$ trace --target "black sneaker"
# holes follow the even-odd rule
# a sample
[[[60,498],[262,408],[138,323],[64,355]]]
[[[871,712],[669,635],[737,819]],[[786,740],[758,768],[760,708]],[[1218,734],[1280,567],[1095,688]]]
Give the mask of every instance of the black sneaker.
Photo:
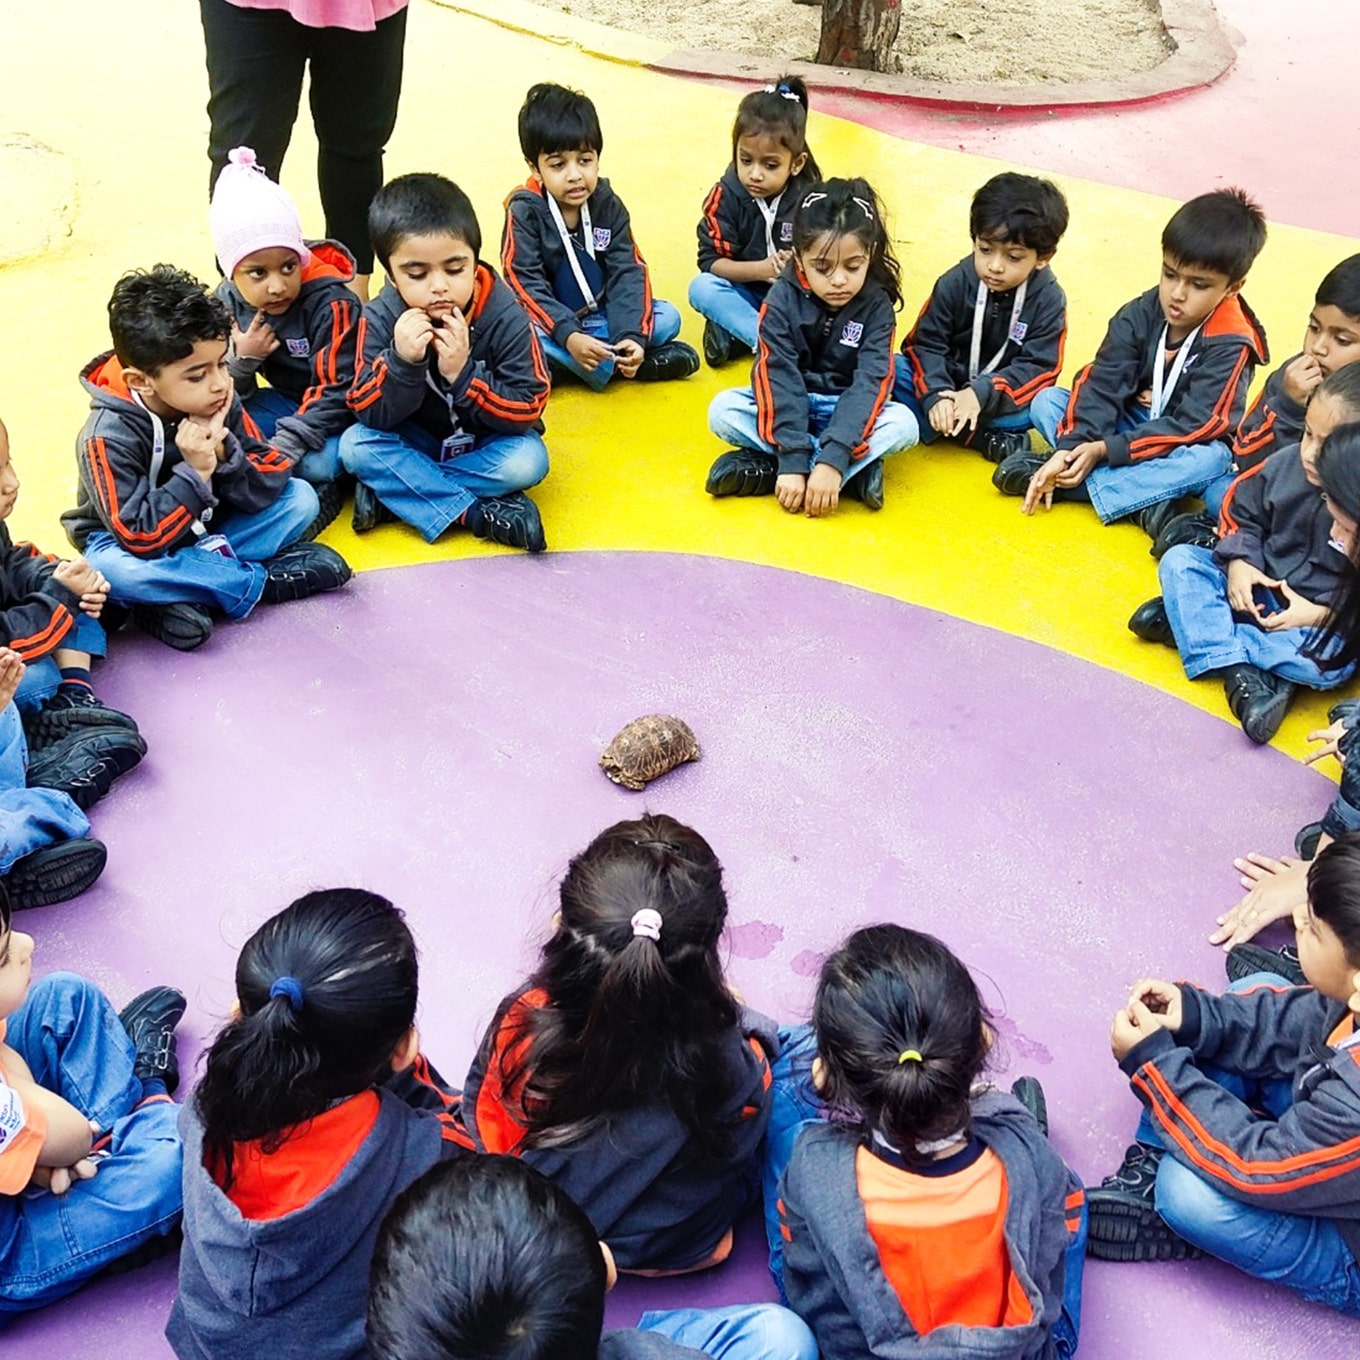
[[[1297,949],[1289,945],[1277,950],[1251,943],[1244,943],[1232,947],[1227,953],[1225,960],[1225,971],[1231,983],[1259,973],[1271,973],[1284,978],[1293,985],[1301,986],[1306,984],[1306,978],[1300,965]]]
[[[1144,531],[1153,542],[1149,549],[1150,554],[1156,556],[1156,546],[1168,524],[1180,515],[1179,502],[1173,499],[1159,502],[1135,512],[1128,517],[1130,522],[1135,524]]]
[[[2,880],[12,907],[18,909],[46,906],[71,899],[86,891],[98,879],[106,864],[107,852],[103,843],[95,839],[76,838],[46,846],[16,860]]]
[[[337,518],[343,508],[352,480],[348,475],[342,474],[330,481],[313,485],[318,497],[319,513],[298,539],[299,543],[311,542]]]
[[[28,786],[52,788],[67,793],[82,810],[87,810],[108,792],[115,780],[136,766],[146,751],[146,744],[140,734],[120,728],[88,728],[73,732],[65,738],[44,748],[30,760],[27,780]]]
[[[997,467],[992,477],[992,485],[1003,494],[1014,496],[1025,495],[1034,476],[1048,460],[1046,456],[1021,451],[1007,456]]]
[[[1166,611],[1163,597],[1159,596],[1147,601],[1136,609],[1128,621],[1128,629],[1142,640],[1157,643],[1174,648],[1177,644]]]
[[[871,511],[880,511],[884,505],[884,458],[877,458],[864,471],[844,482],[841,497],[858,501]]]
[[[647,350],[635,376],[635,380],[641,382],[660,382],[686,378],[700,369],[699,354],[690,345],[677,341],[672,341]]]
[[[1037,1078],[1027,1075],[1022,1075],[1011,1085],[1011,1092],[1015,1097],[1032,1115],[1044,1136],[1048,1136],[1049,1128],[1046,1098],[1041,1085]]]
[[[1176,1234],[1155,1210],[1155,1189],[1157,1170],[1164,1152],[1137,1142],[1129,1147],[1118,1171],[1087,1191],[1089,1222],[1087,1254],[1098,1259],[1126,1262],[1187,1259],[1202,1256],[1203,1252]]]
[[[535,503],[521,491],[510,495],[476,500],[465,516],[464,524],[477,538],[535,553],[543,552],[547,546],[540,513]]]
[[[77,730],[98,727],[117,727],[136,732],[139,726],[129,715],[105,706],[87,686],[63,684],[37,711],[21,715],[30,753],[38,751]]]
[[[974,446],[981,455],[988,461],[995,464],[1000,464],[1010,457],[1030,453],[1032,448],[1028,432],[997,429],[987,429],[982,431]]]
[[[729,332],[710,319],[705,322],[702,345],[705,362],[715,368],[725,365],[732,359],[735,337]]]
[[[183,993],[169,986],[155,986],[139,994],[119,1012],[119,1020],[134,1045],[135,1055],[133,1072],[139,1081],[161,1080],[172,1095],[180,1082],[175,1039],[175,1030],[184,1014],[187,1003]]]
[[[705,485],[706,492],[715,497],[771,495],[774,491],[778,472],[778,460],[774,455],[755,450],[733,449],[720,456],[711,467]]]
[[[295,544],[263,563],[268,573],[260,600],[266,604],[275,604],[302,599],[341,587],[351,579],[352,571],[341,555],[327,545],[312,542]]]
[[[1218,520],[1205,510],[1175,515],[1169,519],[1155,540],[1152,550],[1153,557],[1160,560],[1171,547],[1184,545],[1212,548],[1218,543]]]
[[[165,1233],[152,1236],[131,1251],[111,1261],[101,1272],[104,1276],[114,1277],[124,1275],[160,1260],[181,1247],[183,1239],[182,1225],[177,1223]]]
[[[1296,853],[1301,860],[1310,861],[1316,857],[1318,844],[1323,833],[1323,824],[1319,822],[1311,822],[1300,828],[1294,839],[1294,845]]]
[[[212,615],[202,606],[187,602],[164,604],[135,604],[130,611],[130,621],[142,632],[179,651],[192,651],[205,643],[211,635],[213,627]]]
[[[355,487],[351,526],[353,532],[358,536],[369,532],[380,524],[397,521],[397,516],[382,503],[371,488],[361,482],[357,482]]]
[[[1296,685],[1249,664],[1240,664],[1227,668],[1223,673],[1224,691],[1231,711],[1240,723],[1246,735],[1256,744],[1266,744],[1276,734],[1292,701]]]

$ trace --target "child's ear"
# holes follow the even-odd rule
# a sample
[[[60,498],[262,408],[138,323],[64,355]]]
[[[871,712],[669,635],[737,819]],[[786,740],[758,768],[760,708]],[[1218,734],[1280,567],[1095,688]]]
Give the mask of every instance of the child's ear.
[[[1049,252],[1048,254],[1039,256],[1035,268],[1035,272],[1045,269],[1051,262],[1056,252]]]
[[[144,395],[153,391],[151,377],[142,370],[132,367],[123,367],[122,372],[122,378],[128,389]]]
[[[606,1266],[606,1292],[612,1291],[618,1280],[618,1271],[615,1259],[611,1249],[605,1241],[599,1240],[599,1247]]]
[[[790,171],[790,178],[795,178],[800,174],[806,163],[808,158],[808,153],[805,151],[794,158],[791,164]]]
[[[402,1038],[392,1052],[390,1063],[393,1072],[401,1072],[411,1067],[419,1053],[420,1045],[418,1029],[413,1025]]]
[[[819,1096],[823,1096],[825,1092],[825,1066],[822,1059],[819,1055],[813,1059],[810,1068],[810,1077],[813,1088]]]
[[[1233,297],[1239,294],[1245,283],[1245,276],[1230,284],[1225,294],[1225,298]]]

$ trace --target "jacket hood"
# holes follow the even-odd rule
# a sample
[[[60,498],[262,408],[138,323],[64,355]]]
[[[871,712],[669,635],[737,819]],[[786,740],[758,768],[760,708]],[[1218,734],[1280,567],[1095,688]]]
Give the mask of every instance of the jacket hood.
[[[111,349],[97,356],[86,364],[80,373],[80,380],[91,398],[92,405],[122,409],[130,405],[137,406],[123,377],[123,364]]]
[[[318,280],[337,280],[347,284],[355,278],[356,262],[351,252],[339,241],[332,240],[306,241],[312,257],[303,270],[302,279],[303,285]]]
[[[1253,351],[1257,363],[1267,363],[1269,359],[1267,342],[1264,328],[1244,298],[1239,294],[1223,300],[1204,324],[1203,336],[1206,341],[1220,339],[1236,339],[1245,340]]]

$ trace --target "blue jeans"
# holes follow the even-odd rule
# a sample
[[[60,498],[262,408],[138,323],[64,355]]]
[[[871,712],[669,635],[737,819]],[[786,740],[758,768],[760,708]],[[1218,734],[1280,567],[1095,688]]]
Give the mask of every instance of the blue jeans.
[[[247,412],[256,423],[266,439],[272,439],[280,419],[296,414],[298,404],[272,388],[260,387],[244,401],[244,405]],[[329,483],[339,476],[342,470],[339,450],[340,434],[329,436],[320,449],[309,450],[295,466],[294,474],[315,486]]]
[[[293,477],[270,506],[254,514],[228,513],[212,521],[210,532],[223,534],[236,552],[235,559],[191,545],[157,558],[140,558],[122,548],[111,534],[101,530],[91,535],[84,546],[84,556],[110,581],[110,598],[121,604],[161,604],[188,602],[220,610],[230,619],[244,618],[259,601],[268,573],[262,564],[295,542],[320,513],[316,492],[307,482]]]
[[[756,401],[752,389],[748,387],[721,391],[710,404],[708,416],[711,431],[727,443],[737,447],[776,454],[775,448],[763,440],[758,433]],[[877,459],[913,446],[917,442],[919,433],[916,420],[909,410],[896,402],[887,402],[870,433],[867,451],[846,470],[845,482],[860,474]],[[832,419],[839,397],[831,395],[809,394],[809,427],[813,446],[812,461],[816,462],[820,454],[818,437]]]
[[[1288,681],[1321,690],[1335,688],[1350,679],[1354,667],[1325,670],[1303,652],[1315,629],[1295,628],[1272,632],[1260,627],[1251,619],[1235,614],[1228,601],[1226,573],[1208,548],[1177,544],[1162,557],[1158,571],[1165,606],[1187,677],[1193,678],[1234,665],[1247,664],[1283,677]]]
[[[1189,496],[1216,497],[1219,505],[1231,479],[1232,453],[1228,444],[1217,441],[1204,444],[1184,446],[1166,455],[1118,468],[1102,464],[1091,471],[1082,488],[1102,522],[1107,524],[1129,516],[1152,505]],[[1032,421],[1051,449],[1056,447],[1058,424],[1066,413],[1071,394],[1065,389],[1051,388],[1037,394],[1030,406]],[[1114,433],[1129,433],[1148,421],[1147,414],[1126,412],[1116,423]]]
[[[757,346],[759,312],[768,292],[768,286],[737,283],[706,272],[695,277],[689,286],[688,299],[692,308],[706,319],[715,323],[753,351]]]
[[[418,424],[406,423],[389,432],[360,425],[351,426],[341,437],[341,458],[345,467],[375,494],[386,508],[416,529],[430,544],[463,516],[476,500],[508,495],[534,486],[548,474],[548,453],[541,437],[531,430],[522,434],[480,438],[470,451],[445,461],[439,461],[440,441]]]
[[[14,700],[22,713],[35,712],[55,692],[61,681],[60,670],[52,654],[27,662]],[[74,627],[61,639],[54,650],[69,649],[86,652],[93,657],[104,657],[107,649],[106,636],[100,622],[77,610]]]
[[[63,1197],[32,1189],[19,1196],[0,1196],[0,1320],[66,1296],[114,1260],[129,1253],[151,1237],[168,1233],[179,1220],[181,1209],[181,1148],[177,1125],[178,1107],[162,1095],[144,1099],[141,1084],[133,1073],[134,1050],[108,999],[92,983],[70,973],[55,973],[34,983],[24,1004],[8,1018],[6,1041],[26,1060],[38,1084],[64,1098],[101,1127],[95,1158],[99,1172],[92,1180],[76,1182]]]
[[[1327,1219],[1287,1213],[1247,1204],[1220,1192],[1170,1155],[1163,1157],[1156,1177],[1156,1209],[1174,1231],[1202,1250],[1255,1277],[1286,1285],[1307,1299],[1360,1316],[1360,1268],[1336,1225]],[[1254,1080],[1203,1064],[1200,1071],[1242,1101],[1277,1117],[1292,1104],[1292,1084],[1287,1080]],[[1136,1136],[1139,1142],[1156,1147],[1166,1146],[1144,1108]],[[1288,985],[1284,979],[1264,972],[1238,981],[1227,990],[1237,992],[1261,985]]]
[[[943,437],[930,425],[928,413],[920,399],[916,396],[910,363],[906,356],[899,354],[895,358],[894,399],[909,409],[917,420],[921,444],[930,444]],[[1023,432],[1033,428],[1029,407],[1011,414],[990,418],[984,417],[979,420],[977,434],[989,429],[1018,432]]]
[[[548,334],[538,331],[544,353],[551,362],[568,370],[594,391],[603,391],[616,371],[613,359],[605,360],[593,370],[587,370],[578,363],[563,346],[558,345]],[[647,348],[651,349],[674,340],[681,330],[681,318],[677,309],[669,302],[658,300],[653,303],[653,327],[651,341]],[[582,329],[592,337],[610,342],[612,338],[609,332],[608,322],[602,311],[589,315],[580,322]]]
[[[28,750],[19,710],[13,702],[0,711],[0,876],[9,872],[15,861],[47,845],[88,835],[91,824],[67,793],[53,789],[27,787]]]
[[[790,1309],[771,1304],[731,1306],[707,1309],[689,1308],[645,1312],[639,1320],[638,1331],[655,1333],[716,1360],[817,1360],[818,1351],[815,1339],[806,1324]]]

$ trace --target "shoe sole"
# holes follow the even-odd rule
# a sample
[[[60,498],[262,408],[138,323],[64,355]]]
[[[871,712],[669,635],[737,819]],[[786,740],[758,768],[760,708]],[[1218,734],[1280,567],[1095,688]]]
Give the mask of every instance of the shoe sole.
[[[4,880],[12,908],[19,909],[40,907],[66,901],[83,893],[97,881],[107,862],[107,849],[101,842],[88,840],[68,842],[51,847],[40,863],[26,870],[22,859],[18,861]]]
[[[151,614],[139,609],[133,609],[130,620],[141,632],[179,651],[186,652],[194,650],[203,645],[211,635],[212,629],[211,619],[205,614],[201,622],[192,622],[181,615],[171,615],[168,621],[165,615]]]
[[[346,490],[343,478],[338,478],[317,488],[319,505],[319,513],[296,542],[305,543],[315,540],[340,514],[346,500]]]
[[[1230,982],[1239,982],[1246,978],[1262,973],[1274,974],[1297,986],[1304,985],[1306,981],[1301,969],[1297,964],[1274,951],[1261,946],[1245,944],[1230,949],[1225,958],[1225,972]]]
[[[1269,705],[1256,713],[1250,726],[1242,724],[1244,733],[1257,745],[1266,745],[1276,735],[1292,703],[1293,693],[1292,688],[1276,695]]]
[[[135,720],[114,710],[102,708],[69,708],[52,711],[43,710],[26,716],[24,722],[25,735],[31,753],[39,751],[69,736],[72,732],[101,728],[124,730],[139,734]]]
[[[1125,1262],[1171,1261],[1200,1258],[1204,1252],[1176,1234],[1154,1210],[1141,1200],[1124,1204],[1105,1191],[1088,1193],[1088,1224],[1087,1255],[1097,1259]]]

